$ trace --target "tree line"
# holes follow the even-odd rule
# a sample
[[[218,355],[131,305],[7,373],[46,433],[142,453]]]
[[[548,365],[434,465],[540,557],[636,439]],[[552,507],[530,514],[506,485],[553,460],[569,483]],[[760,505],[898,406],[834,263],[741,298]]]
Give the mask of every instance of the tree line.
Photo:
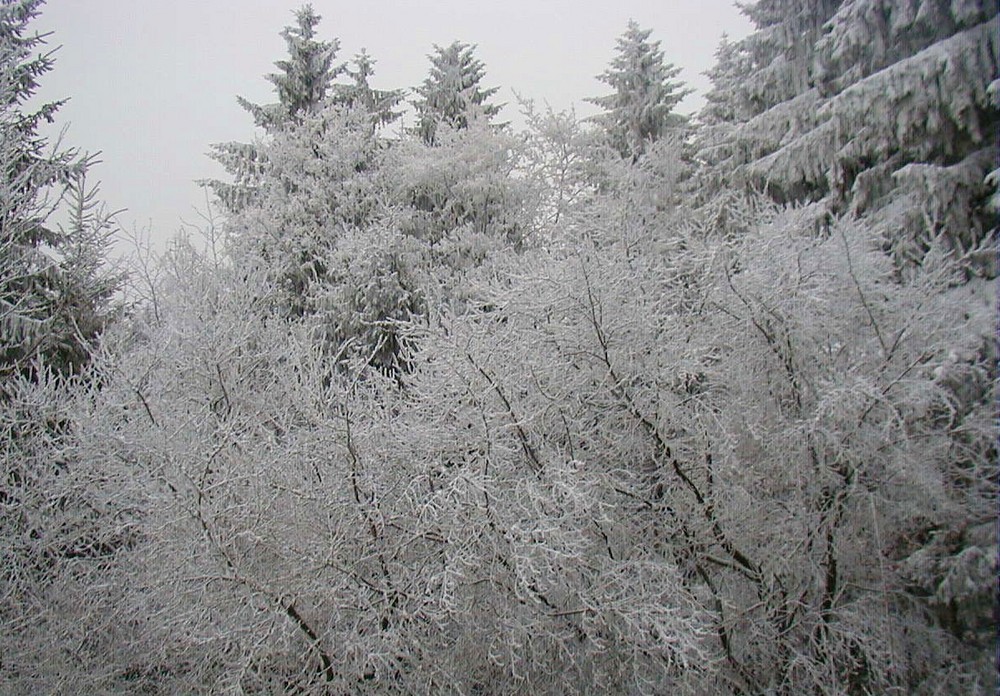
[[[42,0],[3,0],[0,9],[3,182],[0,212],[0,690],[12,693],[551,693],[912,694],[993,692],[997,562],[996,341],[995,325],[1000,19],[990,4],[931,0],[759,0],[742,7],[754,26],[746,39],[721,41],[704,109],[690,118],[674,111],[687,90],[652,32],[631,21],[618,41],[591,120],[522,102],[523,130],[498,122],[497,92],[471,44],[433,47],[427,79],[410,93],[414,124],[401,125],[407,92],[373,87],[375,60],[364,51],[345,63],[310,5],[296,11],[273,75],[274,104],[241,101],[259,137],[211,146],[229,178],[204,182],[220,214],[207,217],[203,240],[184,234],[122,274],[105,262],[116,220],[86,176],[94,158],[38,135],[60,105],[26,106],[53,61],[31,26]]]

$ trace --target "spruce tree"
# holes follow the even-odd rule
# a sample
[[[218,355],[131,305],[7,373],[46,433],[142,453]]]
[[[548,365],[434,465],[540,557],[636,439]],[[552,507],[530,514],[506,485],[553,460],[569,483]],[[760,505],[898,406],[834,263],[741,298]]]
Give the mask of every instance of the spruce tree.
[[[300,120],[302,115],[313,112],[322,105],[335,79],[346,71],[346,65],[334,65],[334,60],[339,49],[339,40],[321,41],[316,38],[316,28],[322,18],[308,4],[295,12],[296,25],[284,28],[281,34],[287,45],[289,58],[274,62],[279,72],[268,74],[265,78],[274,85],[279,101],[268,105],[256,105],[242,97],[238,97],[239,104],[252,114],[257,125],[267,132],[272,132],[290,121]]]
[[[757,30],[741,41],[750,58],[748,70],[739,86],[740,98],[748,105],[751,116],[762,113],[809,90],[813,82],[814,45],[822,33],[824,24],[836,10],[842,0],[760,0],[740,6]]]
[[[87,362],[90,348],[106,319],[107,301],[116,286],[116,280],[105,273],[103,260],[111,218],[96,205],[95,191],[86,188],[85,173],[93,160],[72,149],[50,150],[48,140],[38,132],[43,122],[52,123],[61,102],[49,102],[29,111],[26,106],[38,87],[39,79],[53,68],[51,53],[36,53],[45,45],[45,36],[29,31],[29,24],[39,15],[41,0],[0,3],[0,157],[5,173],[0,195],[0,374],[2,378],[34,372],[38,359],[61,373],[75,372]],[[67,192],[74,205],[71,224],[62,229],[50,223]]]
[[[604,128],[611,145],[624,157],[637,157],[643,153],[650,142],[659,139],[671,129],[683,125],[686,119],[673,112],[677,105],[690,91],[675,79],[680,73],[680,68],[666,62],[659,41],[648,41],[652,30],[642,30],[635,21],[630,21],[626,31],[617,41],[617,54],[608,69],[596,78],[614,90],[612,94],[588,100],[605,110],[593,119]]]
[[[997,156],[997,111],[988,90],[1000,66],[997,8],[986,4],[937,1],[918,3],[881,0],[818,1],[806,4],[766,0],[744,8],[758,30],[726,51],[741,55],[737,75],[716,71],[712,104],[726,98],[726,118],[706,112],[704,118],[716,123],[699,135],[699,158],[713,168],[721,181],[765,191],[779,203],[820,203],[816,213],[821,217],[846,213],[869,216],[872,229],[903,266],[918,264],[934,239],[942,241],[954,254],[967,257],[970,272],[994,275],[992,254],[983,248],[992,233],[992,213],[982,205],[989,193],[986,178]]]
[[[288,47],[288,58],[274,62],[279,71],[265,76],[274,85],[278,98],[277,104],[257,105],[242,97],[237,97],[239,104],[252,115],[255,123],[268,136],[272,136],[289,126],[299,123],[307,116],[316,112],[323,106],[334,80],[346,71],[346,66],[333,64],[340,44],[338,40],[321,41],[316,38],[316,27],[321,19],[308,4],[295,12],[296,25],[285,28],[281,33]],[[255,143],[227,142],[211,146],[210,156],[221,164],[234,179],[232,183],[215,180],[204,182],[216,195],[226,212],[236,212],[246,207],[256,194],[259,180],[266,165],[262,149]]]
[[[467,128],[471,120],[482,118],[488,121],[498,114],[501,107],[487,102],[500,88],[482,88],[480,84],[485,74],[485,65],[474,56],[475,46],[456,41],[444,48],[436,45],[434,53],[429,56],[431,63],[430,73],[421,86],[416,89],[419,99],[413,103],[418,113],[417,133],[428,143],[434,143],[438,124],[444,124],[455,129]]]
[[[711,125],[729,123],[750,117],[747,107],[738,100],[740,86],[745,79],[748,71],[748,53],[742,42],[730,40],[727,34],[723,34],[715,54],[716,63],[711,69],[705,72],[713,85],[705,95],[706,103],[698,115],[699,123]]]
[[[418,310],[420,301],[400,257],[400,227],[385,221],[393,194],[381,167],[390,149],[378,129],[398,118],[402,92],[371,87],[374,60],[363,50],[350,67],[334,63],[339,41],[321,42],[316,37],[317,16],[308,6],[296,14],[298,25],[284,31],[290,58],[275,63],[281,71],[268,77],[275,86],[280,101],[264,108],[241,100],[265,134],[254,144],[229,143],[215,146],[213,156],[229,169],[235,183],[209,182],[228,214],[229,258],[242,268],[255,269],[266,282],[266,311],[291,322],[305,324],[321,346],[344,357],[361,355],[372,364],[391,371],[400,351],[392,323]]]
[[[386,126],[400,118],[403,112],[396,110],[405,95],[402,90],[382,90],[371,87],[370,79],[374,74],[375,61],[363,48],[353,59],[353,67],[348,67],[346,71],[352,82],[348,84],[333,85],[333,99],[335,103],[349,107],[360,107],[366,109],[371,116],[373,126],[378,127]]]

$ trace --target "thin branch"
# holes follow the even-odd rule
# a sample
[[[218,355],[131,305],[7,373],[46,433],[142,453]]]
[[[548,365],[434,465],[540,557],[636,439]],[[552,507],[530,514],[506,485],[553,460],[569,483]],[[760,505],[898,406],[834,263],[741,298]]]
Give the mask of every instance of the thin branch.
[[[842,226],[838,225],[838,230],[844,246],[845,256],[849,274],[857,291],[862,304],[867,314],[872,327],[880,344],[883,356],[889,355],[889,349],[883,337],[878,323],[875,318],[873,311],[862,289],[854,270],[847,238]]]
[[[487,381],[502,402],[515,429],[523,450],[528,458],[536,474],[541,472],[543,467],[536,453],[518,419],[509,400],[500,387],[488,372],[477,363],[470,352],[466,352],[466,357],[473,366]]]

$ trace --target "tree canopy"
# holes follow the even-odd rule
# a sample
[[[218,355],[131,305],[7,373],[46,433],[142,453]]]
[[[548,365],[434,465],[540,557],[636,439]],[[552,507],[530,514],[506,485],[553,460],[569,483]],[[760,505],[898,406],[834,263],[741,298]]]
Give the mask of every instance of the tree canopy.
[[[248,108],[261,132],[255,142],[214,148],[233,180],[212,183],[224,215],[206,218],[205,240],[180,234],[158,259],[139,259],[127,312],[89,319],[105,267],[98,243],[109,223],[80,176],[87,162],[74,153],[45,154],[35,126],[56,111],[25,112],[23,98],[50,65],[26,30],[39,2],[0,4],[5,77],[2,333],[8,368],[0,410],[0,690],[16,693],[458,693],[883,694],[994,693],[998,502],[996,272],[998,66],[997,9],[949,0],[762,0],[743,6],[755,30],[720,45],[706,106],[690,119],[675,112],[686,91],[651,32],[630,21],[602,81],[611,89],[594,120],[523,103],[525,127],[499,126],[484,66],[469,43],[436,48],[410,113],[399,89],[376,88],[367,52],[344,67],[308,5],[285,32],[289,54],[272,77],[278,103]],[[43,193],[54,187],[72,204],[69,224],[51,225]],[[46,366],[66,349],[48,335],[73,338],[85,357],[63,371]]]

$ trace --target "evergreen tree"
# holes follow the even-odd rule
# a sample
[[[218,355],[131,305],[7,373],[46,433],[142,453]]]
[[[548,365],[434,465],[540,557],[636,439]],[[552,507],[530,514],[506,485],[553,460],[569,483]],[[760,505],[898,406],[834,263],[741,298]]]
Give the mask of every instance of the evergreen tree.
[[[272,136],[287,126],[299,123],[308,115],[316,112],[323,106],[334,80],[348,69],[343,65],[335,65],[334,61],[339,47],[339,40],[321,41],[316,38],[316,27],[321,19],[309,4],[295,12],[296,25],[285,28],[281,33],[288,47],[288,58],[274,63],[280,70],[265,77],[274,85],[279,102],[266,105],[257,105],[242,97],[237,97],[239,104],[252,115],[256,125],[268,136]],[[233,183],[211,180],[204,183],[214,192],[225,209],[233,213],[245,207],[255,196],[259,179],[266,164],[261,148],[256,144],[230,142],[212,145],[210,156],[221,164],[234,179]]]
[[[739,99],[740,87],[749,71],[748,62],[749,58],[747,49],[742,42],[730,40],[727,34],[723,34],[715,54],[716,64],[705,73],[712,83],[712,87],[705,95],[706,104],[698,115],[699,124],[711,125],[729,123],[750,117],[747,107]]]
[[[286,27],[281,33],[287,44],[289,58],[274,62],[279,71],[265,76],[274,86],[279,99],[278,103],[260,106],[238,96],[239,103],[252,114],[257,125],[272,133],[287,122],[299,120],[303,114],[312,112],[321,107],[331,87],[333,80],[346,71],[346,65],[334,65],[334,60],[339,49],[339,40],[319,41],[316,37],[316,28],[321,18],[308,4],[295,12],[296,26]]]
[[[729,119],[701,132],[699,158],[711,166],[721,181],[764,190],[778,202],[818,202],[818,220],[846,212],[868,216],[874,231],[903,265],[918,264],[935,238],[957,255],[966,256],[971,272],[993,275],[992,253],[981,247],[991,236],[991,213],[981,204],[989,194],[985,179],[996,158],[997,111],[987,90],[998,75],[997,8],[988,4],[867,0],[786,4],[770,0],[745,8],[758,30],[729,50],[742,56],[732,71],[719,70],[712,103],[725,100]]]
[[[691,145],[695,153],[693,158],[698,165],[688,188],[691,202],[711,228],[725,231],[729,236],[738,235],[746,226],[738,213],[734,216],[744,199],[738,187],[730,185],[733,180],[731,168],[720,163],[731,163],[735,158],[736,139],[734,135],[740,124],[750,119],[755,114],[743,88],[750,72],[751,54],[744,41],[732,41],[724,34],[716,51],[716,64],[704,74],[710,78],[712,86],[705,95],[705,105],[696,117],[697,127],[694,132]]]
[[[346,107],[331,102],[324,108],[307,116],[296,126],[287,128],[257,146],[262,165],[254,183],[254,197],[243,207],[230,215],[226,223],[231,243],[229,250],[240,265],[263,269],[278,291],[276,309],[284,316],[301,317],[312,313],[314,292],[329,281],[329,255],[348,232],[366,229],[383,215],[387,195],[380,166],[388,150],[374,127],[372,115],[362,106]]]
[[[842,0],[760,0],[740,6],[756,30],[741,42],[749,58],[748,70],[739,84],[740,99],[746,104],[752,116],[762,113],[809,90],[813,85],[814,45],[822,33],[823,26],[836,10]]]
[[[51,54],[35,54],[44,44],[44,36],[29,33],[28,25],[39,14],[40,0],[0,3],[0,157],[5,173],[0,195],[0,377],[34,370],[33,361],[40,358],[60,372],[74,372],[87,362],[90,347],[104,324],[108,299],[118,281],[107,275],[102,264],[112,217],[96,206],[95,191],[86,188],[85,173],[92,159],[67,149],[50,152],[47,140],[37,132],[43,121],[52,122],[61,102],[47,103],[30,112],[24,107],[37,88],[39,79],[52,68]],[[70,226],[56,229],[48,222],[68,191],[74,204]]]
[[[0,691],[31,693],[70,691],[86,693],[115,691],[97,686],[93,659],[98,655],[104,672],[127,647],[99,628],[113,613],[127,583],[111,580],[119,575],[112,559],[136,539],[131,534],[131,504],[109,491],[114,476],[97,461],[112,438],[101,437],[99,446],[88,450],[80,423],[87,421],[90,407],[105,396],[106,381],[98,376],[102,351],[94,351],[112,317],[110,297],[121,280],[106,270],[105,257],[114,217],[98,201],[96,188],[86,183],[86,172],[95,160],[75,150],[51,145],[40,132],[44,122],[54,122],[61,101],[29,106],[41,79],[53,68],[51,53],[45,52],[45,37],[30,29],[40,12],[42,0],[0,1],[0,212],[0,596]]]
[[[603,127],[612,146],[624,157],[637,157],[644,152],[649,142],[657,140],[670,130],[684,124],[685,119],[672,111],[691,90],[683,88],[682,83],[675,80],[681,69],[665,62],[659,41],[648,41],[652,30],[642,30],[636,22],[630,20],[627,30],[617,41],[617,54],[609,68],[597,78],[615,90],[612,94],[588,100],[605,110],[593,119]]]
[[[938,245],[964,262],[969,273],[992,277],[996,274],[995,245],[996,217],[984,204],[990,189],[986,179],[1000,155],[1000,114],[990,96],[990,83],[1000,78],[1000,10],[995,3],[946,2],[894,3],[883,0],[845,1],[825,27],[824,35],[816,45],[817,89],[824,101],[819,125],[791,141],[750,171],[754,177],[767,177],[783,189],[828,190],[833,209],[868,218],[873,230],[905,268],[920,264],[929,250]],[[825,164],[820,168],[801,166],[806,159],[820,156]]]
[[[240,267],[256,269],[266,281],[267,311],[292,322],[307,324],[320,344],[345,358],[363,354],[370,364],[393,370],[400,350],[392,323],[419,310],[420,298],[413,284],[398,227],[382,220],[389,214],[392,196],[380,166],[389,148],[377,130],[400,116],[395,109],[403,97],[401,92],[374,89],[370,83],[375,61],[362,50],[351,67],[333,64],[338,42],[319,42],[314,35],[319,17],[308,7],[297,12],[298,26],[282,32],[289,46],[289,59],[276,63],[282,72],[268,77],[277,88],[279,103],[261,108],[241,100],[265,133],[258,143],[216,145],[214,155],[235,176],[235,183],[209,182],[228,212],[229,255]],[[345,73],[352,81],[334,82]]]
[[[708,73],[713,85],[706,98],[707,105],[698,117],[703,126],[695,137],[698,159],[710,169],[699,173],[699,198],[704,198],[733,185],[738,190],[747,183],[742,165],[776,150],[781,141],[814,125],[817,119],[818,95],[814,88],[814,47],[821,35],[824,22],[832,16],[840,0],[763,0],[741,7],[757,30],[742,40],[730,43],[724,39],[717,52],[718,63]]]
[[[373,125],[379,127],[387,125],[399,119],[403,112],[396,110],[404,96],[403,90],[381,90],[373,88],[369,80],[373,76],[375,60],[363,48],[353,59],[353,68],[348,67],[346,73],[354,81],[350,84],[334,85],[334,102],[349,107],[360,107],[365,109],[371,114]]]
[[[479,85],[485,74],[485,65],[474,56],[475,46],[456,41],[444,48],[436,45],[434,53],[429,56],[431,63],[430,73],[421,86],[416,89],[419,99],[413,103],[418,115],[417,133],[428,143],[434,143],[438,124],[444,124],[455,129],[467,128],[472,119],[490,120],[499,113],[501,107],[487,102],[498,91],[497,87],[484,89]]]

